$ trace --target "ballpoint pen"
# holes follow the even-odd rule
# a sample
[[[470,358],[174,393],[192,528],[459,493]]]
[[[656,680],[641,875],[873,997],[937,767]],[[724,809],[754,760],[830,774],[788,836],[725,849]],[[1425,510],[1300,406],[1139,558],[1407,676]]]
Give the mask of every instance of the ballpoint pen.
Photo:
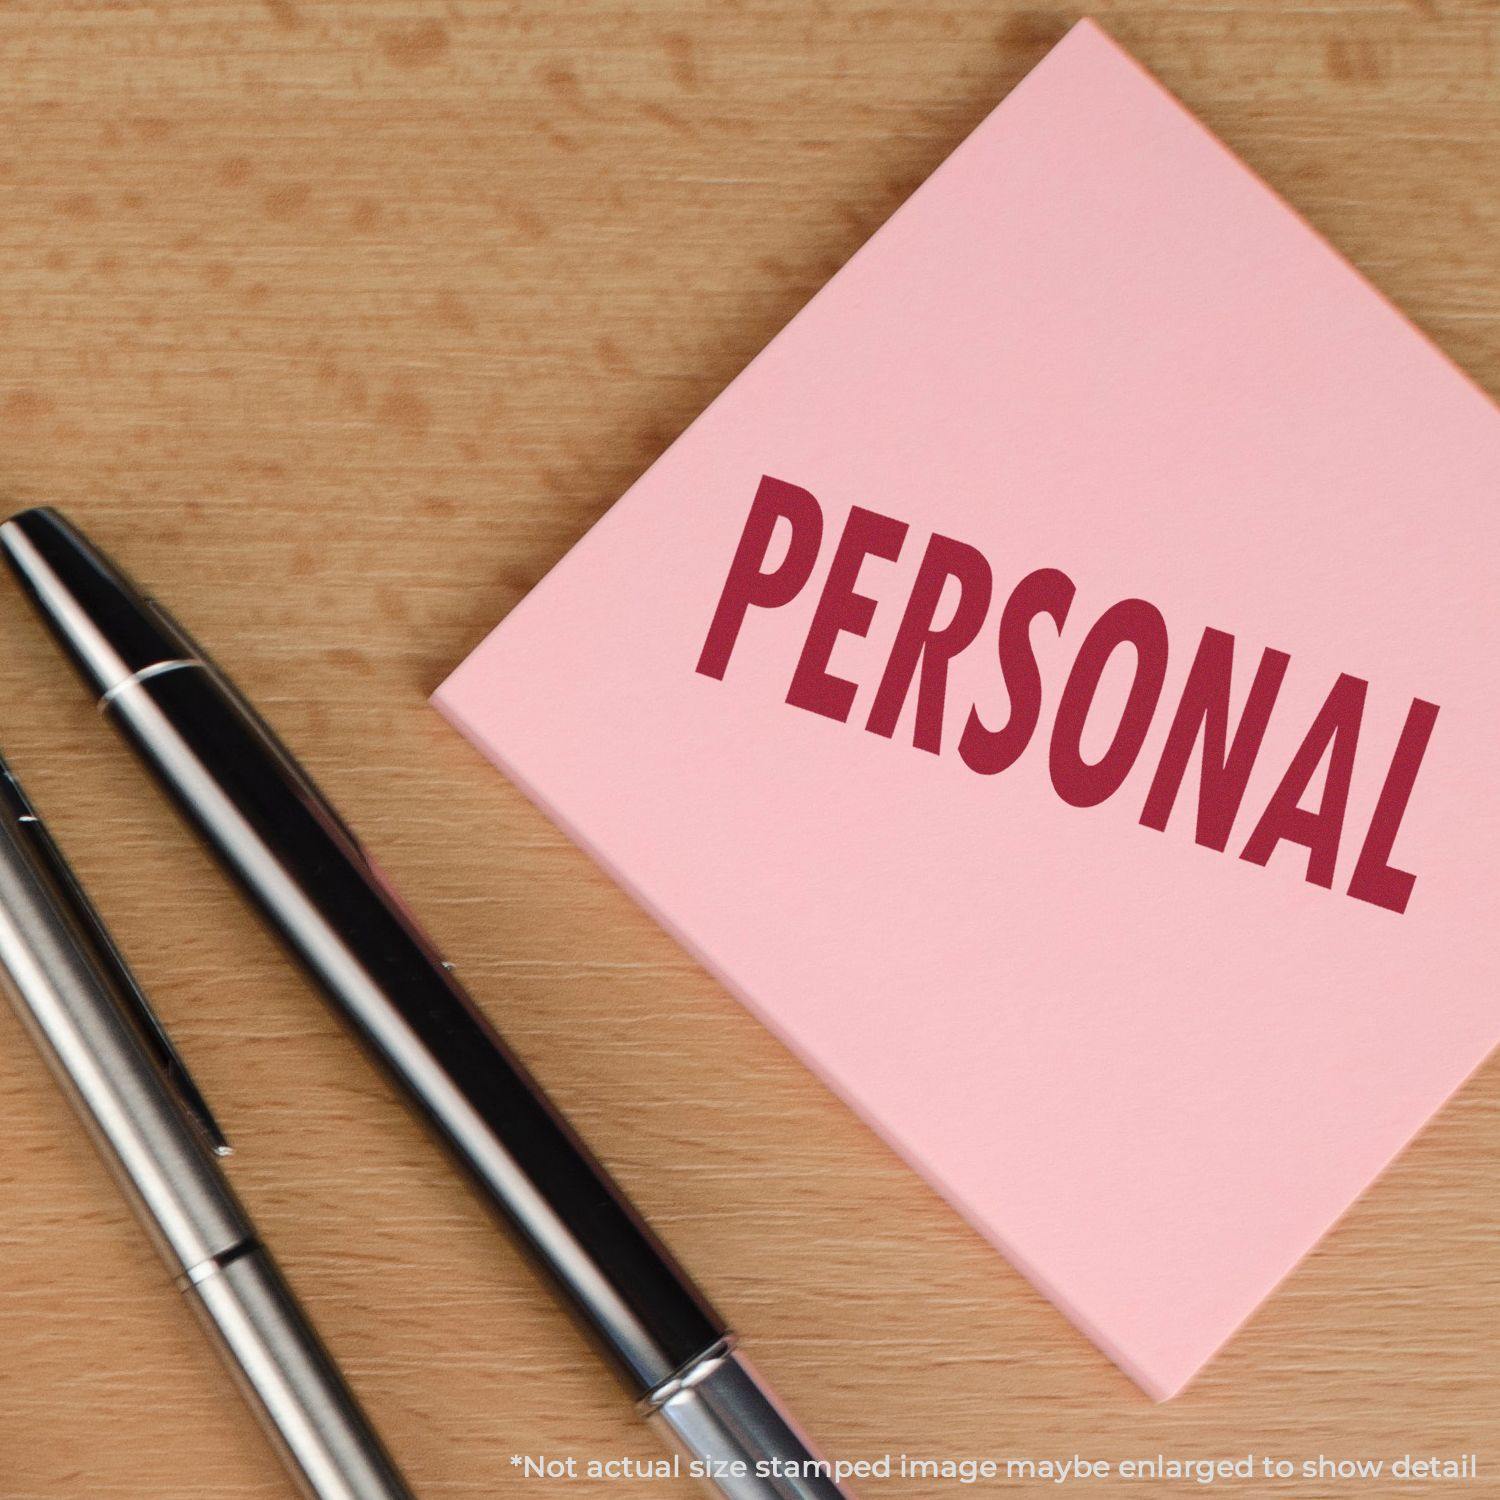
[[[10,771],[0,759],[0,981],[188,1299],[193,1304],[308,1500],[411,1500],[410,1492],[294,1299],[214,1158],[229,1151],[222,1134],[96,911]]]
[[[142,595],[119,569],[56,511],[29,510],[0,525],[0,550],[103,708],[388,1076],[407,1096],[481,1194],[557,1288],[652,1423],[687,1454],[689,1472],[732,1500],[830,1500],[847,1494],[737,1348],[726,1325],[489,1024],[332,807],[227,678],[160,605]]]

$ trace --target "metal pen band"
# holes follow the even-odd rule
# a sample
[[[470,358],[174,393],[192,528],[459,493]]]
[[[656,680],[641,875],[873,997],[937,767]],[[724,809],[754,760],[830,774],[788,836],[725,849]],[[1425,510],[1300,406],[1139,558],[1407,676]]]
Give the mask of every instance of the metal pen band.
[[[833,1464],[817,1451],[748,1360],[737,1350],[732,1337],[715,1346],[641,1403],[641,1412],[661,1435],[698,1465],[695,1476],[706,1490],[727,1500],[850,1500],[849,1492],[836,1477]]]

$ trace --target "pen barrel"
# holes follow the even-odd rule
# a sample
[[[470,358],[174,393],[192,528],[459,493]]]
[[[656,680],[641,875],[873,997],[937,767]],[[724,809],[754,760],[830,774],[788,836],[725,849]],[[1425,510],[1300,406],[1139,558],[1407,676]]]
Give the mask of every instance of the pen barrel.
[[[412,1500],[411,1494],[265,1249],[251,1242],[237,1253],[200,1266],[182,1279],[184,1291],[219,1348],[226,1365],[307,1500]]]
[[[321,988],[389,1078],[398,1084],[487,1202],[556,1286],[637,1400],[647,1396],[726,1337],[724,1324],[488,1023],[345,827],[272,735],[204,663],[194,662],[140,675],[109,692],[104,705],[160,782]]]

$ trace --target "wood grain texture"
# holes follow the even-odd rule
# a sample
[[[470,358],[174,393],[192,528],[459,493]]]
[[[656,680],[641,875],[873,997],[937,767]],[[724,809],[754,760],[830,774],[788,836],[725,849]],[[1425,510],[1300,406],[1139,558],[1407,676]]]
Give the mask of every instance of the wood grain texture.
[[[829,1447],[842,1453],[1343,1456],[1470,1450],[1500,1473],[1499,1066],[1484,1070],[1182,1398],[1154,1407],[425,706],[425,695],[1067,28],[1073,13],[987,0],[509,0],[485,3],[12,0],[0,7],[0,488],[10,502],[63,504],[148,577],[234,671],[348,812],[495,1019],[754,1345],[761,1362]],[[553,1485],[514,1477],[512,1451],[653,1456],[658,1450],[556,1309],[98,722],[13,591],[0,591],[0,737],[141,970],[240,1148],[231,1172],[422,1496],[679,1494],[673,1486]],[[1488,389],[1500,391],[1500,9],[1438,0],[1118,0],[1096,12],[1111,30]],[[13,1020],[0,1021],[0,1496],[7,1500],[280,1500],[286,1483]],[[1251,1492],[1341,1496],[1357,1486],[1297,1483]],[[922,1483],[868,1491],[922,1497],[958,1491]],[[1195,1490],[1096,1484],[1101,1496]]]

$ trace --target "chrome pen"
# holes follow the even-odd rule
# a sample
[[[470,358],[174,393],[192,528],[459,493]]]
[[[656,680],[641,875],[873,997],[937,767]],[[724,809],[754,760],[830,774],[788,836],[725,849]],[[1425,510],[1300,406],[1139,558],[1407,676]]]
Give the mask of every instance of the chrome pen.
[[[108,557],[56,511],[29,510],[0,525],[0,552],[114,724],[346,1022],[571,1308],[648,1420],[683,1451],[708,1490],[735,1500],[834,1500],[848,1495],[740,1351],[728,1327],[489,1023],[326,798],[223,673],[160,604],[142,594]]]
[[[0,759],[0,982],[190,1303],[194,1306],[307,1500],[412,1500],[410,1492],[291,1293],[215,1159],[229,1152],[222,1133],[101,919],[10,770]]]

